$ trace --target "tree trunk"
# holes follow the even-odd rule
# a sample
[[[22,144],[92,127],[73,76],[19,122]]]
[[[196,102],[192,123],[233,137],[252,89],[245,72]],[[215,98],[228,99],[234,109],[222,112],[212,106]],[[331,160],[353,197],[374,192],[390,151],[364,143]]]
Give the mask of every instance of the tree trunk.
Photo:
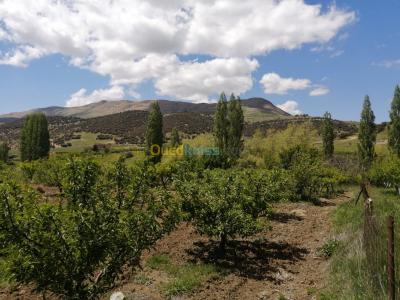
[[[228,236],[224,233],[222,234],[221,235],[221,236],[219,248],[219,252],[222,254],[224,254],[226,249],[227,237]]]

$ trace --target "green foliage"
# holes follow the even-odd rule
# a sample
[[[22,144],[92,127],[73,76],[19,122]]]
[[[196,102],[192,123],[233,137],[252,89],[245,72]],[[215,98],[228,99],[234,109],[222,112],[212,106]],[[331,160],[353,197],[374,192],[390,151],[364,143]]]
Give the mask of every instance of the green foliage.
[[[44,185],[58,188],[61,193],[63,190],[63,183],[65,179],[67,158],[62,156],[53,155],[48,158],[50,159],[41,160],[37,161],[34,165],[33,175],[32,178],[33,182]]]
[[[371,108],[371,104],[370,100],[368,96],[366,96],[364,101],[359,128],[358,141],[358,154],[361,168],[363,172],[366,172],[370,167],[375,157],[376,130],[375,120],[375,116]]]
[[[230,165],[238,159],[243,148],[243,139],[244,117],[240,99],[235,97],[232,93],[228,104],[225,94],[222,93],[219,100],[214,118],[214,136],[216,144],[220,151],[220,160],[227,160]]]
[[[321,256],[327,258],[331,257],[338,248],[340,246],[340,242],[338,240],[334,239],[329,239],[321,247],[317,249],[317,253]]]
[[[146,138],[147,151],[151,154],[152,146],[157,145],[160,149],[162,148],[164,139],[163,134],[163,118],[158,101],[155,101],[152,105],[152,109],[149,115],[147,123]],[[149,157],[152,162],[156,163],[160,162],[162,157],[160,151],[159,155]],[[156,153],[158,151],[153,151]]]
[[[24,126],[21,133],[21,141],[20,145],[21,159],[23,161],[29,161],[36,160],[42,158],[48,157],[50,149],[50,140],[47,119],[45,115],[40,113],[36,113],[28,116],[25,121]]]
[[[335,137],[333,124],[332,120],[331,115],[328,111],[324,115],[324,119],[322,128],[322,132],[323,151],[326,158],[330,158],[333,156],[334,150],[334,139]]]
[[[34,177],[37,170],[38,162],[36,161],[31,161],[29,162],[23,162],[19,164],[19,168],[22,174],[22,176],[26,183],[27,182],[32,182]]]
[[[377,186],[382,187],[389,188],[393,188],[396,193],[400,193],[400,159],[397,155],[393,153],[393,154],[380,158],[374,162],[369,172],[369,178],[371,182]]]
[[[227,118],[228,110],[226,95],[222,93],[218,102],[214,118],[214,130],[213,130],[216,146],[219,148],[221,155],[225,155],[227,152],[228,139],[229,129],[229,123]]]
[[[388,145],[391,151],[397,155],[398,156],[400,156],[400,87],[397,85],[395,89],[394,96],[391,104],[390,117],[389,135],[388,140]]]
[[[8,162],[9,158],[9,148],[7,143],[3,142],[1,143],[0,144],[0,161],[6,163]]]
[[[139,171],[126,169],[122,162],[118,161],[113,168],[104,171],[91,161],[73,158],[69,160],[65,168],[65,180],[63,184],[62,201],[67,204],[44,204],[37,193],[31,190],[26,190],[13,183],[0,184],[0,243],[6,246],[4,251],[9,263],[13,280],[23,284],[34,284],[38,291],[48,290],[62,297],[70,299],[94,299],[112,287],[125,266],[137,267],[143,249],[148,249],[163,235],[172,230],[179,216],[176,204],[166,191],[149,185],[149,177],[153,177],[152,171],[143,166]]]
[[[243,110],[242,110],[240,98],[238,96],[237,98],[232,94],[229,101],[228,106],[228,110],[227,117],[229,124],[227,145],[228,155],[231,160],[236,161],[239,157],[243,149],[243,139],[244,119]]]
[[[272,181],[277,179],[281,174],[273,173],[269,174],[260,172],[233,170],[224,170],[216,169],[214,170],[207,170],[203,172],[202,176],[191,180],[181,180],[177,182],[177,189],[183,200],[183,207],[193,222],[198,232],[207,236],[220,238],[220,247],[223,251],[228,238],[243,237],[250,236],[265,229],[265,225],[259,217],[267,214],[271,202],[279,199],[282,193],[277,183]]]
[[[265,133],[264,133],[259,130],[256,131],[252,138],[246,140],[245,149],[239,164],[246,166],[249,165],[254,165],[258,167],[264,167],[269,168],[280,167],[280,153],[290,148],[297,146],[311,147],[314,140],[316,141],[318,137],[317,131],[313,127],[311,123],[307,122],[301,124],[289,124],[285,130],[271,130]]]
[[[285,169],[289,171],[294,181],[296,195],[302,199],[311,199],[321,195],[332,196],[335,192],[335,187],[340,184],[345,182],[347,178],[342,172],[335,168],[329,166],[322,161],[320,153],[315,149],[299,145],[288,149],[280,153],[281,161],[281,166]]]
[[[170,142],[172,147],[176,147],[180,145],[181,143],[181,141],[178,130],[174,127],[172,130],[171,135],[171,140]]]
[[[387,299],[387,225],[387,215],[393,215],[396,221],[400,219],[400,203],[398,200],[398,196],[389,194],[385,189],[371,187],[369,192],[374,204],[374,221],[376,224],[376,232],[372,232],[375,244],[373,261],[378,266],[372,274],[369,266],[370,260],[367,260],[363,243],[363,225],[364,207],[361,205],[354,205],[354,201],[347,201],[341,204],[335,211],[333,217],[333,225],[337,235],[340,237],[340,244],[333,253],[331,261],[331,274],[328,288],[323,293],[325,299],[355,299],[364,300]],[[395,241],[400,240],[400,230],[398,222],[395,222]],[[395,264],[397,267],[400,263],[400,252],[395,250]],[[356,197],[359,191],[359,186],[351,187],[354,197]],[[395,285],[398,286],[398,280]]]

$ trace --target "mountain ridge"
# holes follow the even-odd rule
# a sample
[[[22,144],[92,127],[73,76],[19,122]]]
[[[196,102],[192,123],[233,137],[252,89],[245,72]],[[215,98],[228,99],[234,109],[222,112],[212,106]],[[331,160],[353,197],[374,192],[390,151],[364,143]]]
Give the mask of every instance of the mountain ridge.
[[[104,100],[83,106],[75,107],[70,107],[52,106],[43,108],[39,108],[26,111],[9,113],[0,115],[0,120],[4,121],[22,118],[31,113],[40,112],[48,116],[74,117],[87,119],[120,113],[128,111],[149,111],[152,102],[159,101],[161,110],[164,114],[169,114],[185,112],[206,113],[211,113],[215,111],[216,103],[194,103],[181,101],[167,100],[149,100],[133,101],[129,100],[109,101]],[[284,117],[290,117],[291,115],[277,107],[269,100],[259,97],[248,98],[242,100],[242,106],[244,110],[245,117],[250,118],[257,115],[255,119],[260,118],[270,119]]]

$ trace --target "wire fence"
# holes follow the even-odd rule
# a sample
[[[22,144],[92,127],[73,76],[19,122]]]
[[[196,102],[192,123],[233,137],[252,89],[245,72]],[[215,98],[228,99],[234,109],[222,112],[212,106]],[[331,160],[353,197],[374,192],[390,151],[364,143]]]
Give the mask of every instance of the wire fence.
[[[380,218],[374,214],[373,202],[369,197],[365,199],[364,206],[363,241],[363,249],[365,253],[365,267],[367,275],[368,284],[367,285],[376,299],[400,299],[400,283],[399,279],[400,253],[400,249],[398,249],[399,234],[399,227],[392,217]],[[396,279],[394,275],[398,275]]]

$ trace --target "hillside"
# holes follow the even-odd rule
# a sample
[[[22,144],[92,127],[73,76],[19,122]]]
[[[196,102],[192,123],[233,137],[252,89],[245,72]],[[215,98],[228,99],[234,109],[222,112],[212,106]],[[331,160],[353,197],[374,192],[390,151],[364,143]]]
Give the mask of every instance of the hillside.
[[[103,101],[79,107],[54,107],[40,108],[28,111],[5,114],[0,116],[0,120],[5,121],[12,121],[16,119],[25,117],[28,113],[41,112],[48,116],[71,117],[86,119],[130,111],[148,111],[153,100],[135,101],[121,100],[123,101]],[[270,119],[290,116],[291,115],[275,106],[268,100],[261,98],[251,98],[242,100],[245,117],[248,121],[260,121]],[[186,112],[199,113],[211,113],[215,111],[216,103],[194,103],[178,101],[159,100],[161,111],[165,114],[169,114]]]
[[[116,142],[122,144],[132,144],[143,143],[145,134],[148,112],[135,110],[98,117],[86,119],[82,119],[74,117],[48,116],[51,138],[58,144],[62,144],[71,140],[72,136],[76,133],[85,132],[99,134],[110,134],[116,137]],[[213,127],[213,113],[183,112],[164,114],[164,134],[168,134],[175,126],[185,137],[211,132]],[[300,117],[287,117],[285,118],[273,119],[256,122],[245,122],[244,135],[247,137],[252,136],[257,129],[264,132],[271,129],[283,130],[290,124],[299,124],[310,121],[317,130],[321,127],[322,118]],[[0,140],[7,140],[14,149],[17,145],[24,119],[17,119],[13,121],[5,123],[0,125]],[[339,137],[344,137],[357,133],[357,125],[354,123],[335,120],[334,123]]]

